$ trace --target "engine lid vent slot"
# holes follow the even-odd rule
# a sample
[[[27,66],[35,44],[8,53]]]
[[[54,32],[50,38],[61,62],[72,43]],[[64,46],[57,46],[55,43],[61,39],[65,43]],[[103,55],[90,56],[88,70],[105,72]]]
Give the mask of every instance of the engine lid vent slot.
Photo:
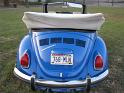
[[[85,47],[86,43],[86,41],[72,38],[64,38],[57,37],[53,38],[49,38],[51,39],[47,38],[39,40],[40,46],[49,45],[50,44],[61,43],[65,44],[63,43],[68,44],[75,44],[76,46]]]
[[[51,38],[50,42],[51,44],[56,43],[62,43],[62,38]]]
[[[85,46],[86,41],[81,40],[77,39],[76,40],[76,46],[86,47]]]
[[[63,43],[70,44],[74,44],[74,39],[72,38],[63,38]]]
[[[40,46],[49,45],[49,38],[45,38],[47,39],[41,39],[40,42],[39,40]]]

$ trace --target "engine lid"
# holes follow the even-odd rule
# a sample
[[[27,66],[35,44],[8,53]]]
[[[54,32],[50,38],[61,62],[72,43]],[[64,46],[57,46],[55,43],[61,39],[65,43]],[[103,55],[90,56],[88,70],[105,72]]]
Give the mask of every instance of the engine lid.
[[[57,33],[49,32],[41,32],[41,33],[33,38],[35,42],[34,41],[35,51],[39,60],[38,61],[38,65],[41,71],[41,73],[45,73],[43,74],[48,77],[53,78],[67,79],[76,77],[80,76],[81,72],[83,73],[81,77],[86,77],[87,72],[86,71],[86,67],[87,67],[86,63],[88,62],[87,57],[88,56],[93,45],[93,40],[90,38],[94,38],[92,37],[96,35],[95,34],[89,35],[89,37],[82,33],[78,34],[80,33],[66,32],[55,32]]]

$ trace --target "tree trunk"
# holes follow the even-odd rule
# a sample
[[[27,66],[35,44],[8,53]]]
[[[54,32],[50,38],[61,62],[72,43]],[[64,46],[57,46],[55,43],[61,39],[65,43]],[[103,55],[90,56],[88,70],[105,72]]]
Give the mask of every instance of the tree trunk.
[[[26,7],[29,8],[29,4],[28,0],[25,0]]]
[[[38,0],[38,2],[41,2],[41,0]]]
[[[4,0],[4,7],[9,7],[9,0]]]

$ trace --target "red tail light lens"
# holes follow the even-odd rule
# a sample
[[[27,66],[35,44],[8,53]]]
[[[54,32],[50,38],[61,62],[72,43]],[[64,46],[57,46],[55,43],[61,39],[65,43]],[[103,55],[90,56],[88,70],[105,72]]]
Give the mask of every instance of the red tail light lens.
[[[97,55],[95,59],[95,63],[94,66],[96,70],[101,70],[103,67],[103,60],[101,56],[99,55]]]
[[[20,63],[22,67],[27,68],[29,67],[29,56],[26,52],[21,58]]]

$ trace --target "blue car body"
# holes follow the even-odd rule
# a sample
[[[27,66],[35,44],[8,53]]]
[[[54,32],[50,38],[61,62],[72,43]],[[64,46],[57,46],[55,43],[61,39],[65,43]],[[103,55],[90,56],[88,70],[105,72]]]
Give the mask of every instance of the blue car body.
[[[109,72],[108,67],[108,56],[106,47],[105,43],[102,38],[98,35],[97,30],[99,30],[104,21],[103,15],[99,13],[97,14],[60,14],[40,13],[36,13],[28,12],[24,14],[23,20],[26,24],[27,28],[29,29],[29,33],[21,40],[18,51],[17,56],[17,60],[16,65],[14,69],[14,74],[19,78],[31,84],[31,87],[33,90],[37,88],[39,89],[46,90],[57,91],[62,92],[73,91],[71,90],[79,91],[83,89],[85,89],[89,90],[90,88],[104,79],[105,79]],[[46,92],[49,93],[49,91]]]
[[[76,32],[71,29],[43,29],[41,30],[45,30],[43,32],[37,31],[35,33],[35,29],[32,33],[32,31],[27,35],[23,38],[20,44],[18,53],[17,57],[17,61],[16,68],[23,73],[30,76],[34,73],[36,73],[36,75],[37,79],[46,80],[50,80],[62,82],[62,81],[79,80],[86,80],[87,76],[93,77],[98,76],[108,70],[108,59],[107,50],[104,42],[102,38],[97,35],[96,31],[90,32],[92,31],[85,31],[80,32],[80,30],[77,30]],[[51,65],[50,63],[51,51],[58,54],[73,54],[74,56],[74,61],[73,65]],[[104,66],[102,70],[95,70],[94,67],[94,60],[96,55],[100,53],[100,54],[103,58]],[[29,69],[21,67],[20,62],[20,57],[26,52],[29,54],[30,58],[30,64],[28,68]],[[60,74],[60,73],[62,73],[61,77]],[[41,43],[42,41],[42,45]]]

